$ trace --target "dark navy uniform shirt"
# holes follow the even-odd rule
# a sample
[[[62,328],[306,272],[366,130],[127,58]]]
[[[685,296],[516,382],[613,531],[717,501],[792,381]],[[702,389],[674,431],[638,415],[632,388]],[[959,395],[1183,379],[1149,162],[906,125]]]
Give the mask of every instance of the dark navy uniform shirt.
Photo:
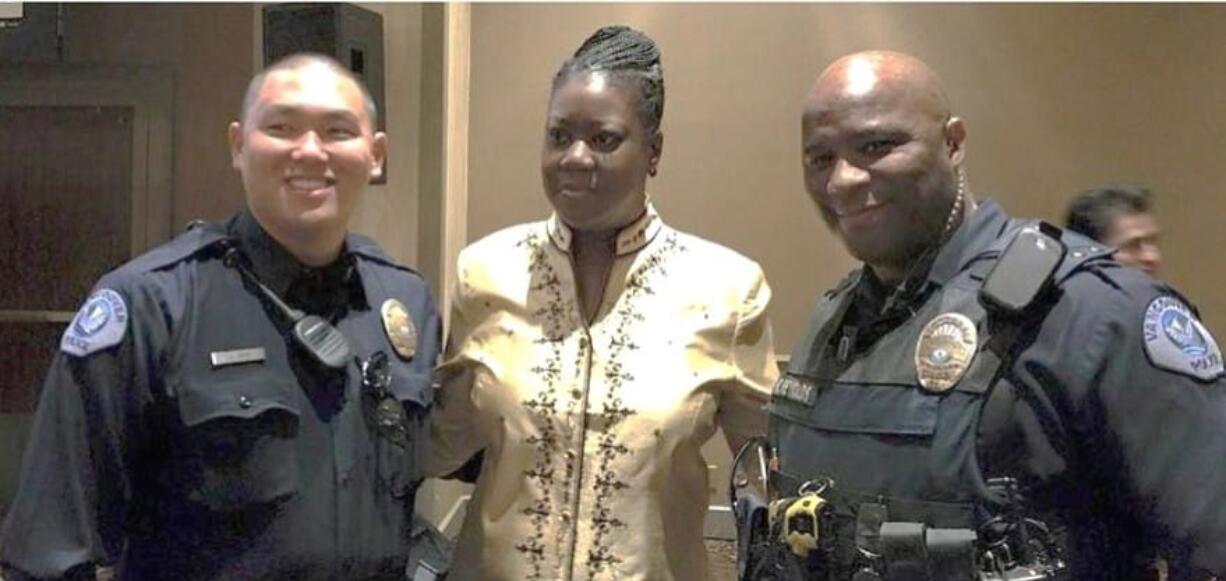
[[[984,475],[1017,477],[1030,507],[1043,516],[1053,515],[1073,533],[1067,557],[1084,578],[1122,578],[1108,572],[1127,569],[1142,549],[1156,546],[1172,558],[1172,578],[1179,578],[1194,567],[1226,574],[1226,387],[1219,348],[1177,291],[1134,268],[1123,267],[1088,242],[1070,249],[1069,260],[1079,264],[1061,279],[1041,321],[1023,343],[1001,385],[991,391],[977,429],[978,471]],[[995,203],[986,201],[927,263],[927,275],[896,297],[867,271],[852,278],[826,299],[852,292],[851,304],[824,357],[795,372],[832,378],[904,323],[947,282],[1001,248],[1003,236],[1015,225]],[[862,469],[889,472],[892,467],[861,457]],[[854,328],[841,359],[834,346]],[[820,411],[823,416],[859,413],[850,409]],[[796,459],[780,458],[782,466],[797,465]],[[799,462],[820,467],[821,458]],[[811,448],[801,444],[792,448],[798,453]],[[806,405],[823,405],[822,396]]]
[[[440,348],[440,323],[428,285],[412,271],[395,264],[370,239],[350,234],[336,263],[320,269],[305,268],[263,231],[249,213],[243,211],[223,227],[199,227],[105,275],[67,332],[47,378],[23,462],[19,490],[0,535],[0,558],[10,578],[75,576],[101,563],[117,566],[119,579],[341,579],[402,578],[409,547],[409,520],[425,451],[424,419],[432,398],[430,372]],[[325,367],[290,340],[279,314],[224,258],[227,245],[236,245],[253,274],[291,307],[330,320],[347,339],[355,361],[341,371]],[[377,428],[378,404],[391,396],[403,406],[409,442],[395,442]],[[359,365],[380,351],[388,357],[391,380],[381,400],[363,387]],[[383,312],[398,300],[412,322],[389,330]],[[410,353],[399,353],[391,341],[391,334],[415,342]]]

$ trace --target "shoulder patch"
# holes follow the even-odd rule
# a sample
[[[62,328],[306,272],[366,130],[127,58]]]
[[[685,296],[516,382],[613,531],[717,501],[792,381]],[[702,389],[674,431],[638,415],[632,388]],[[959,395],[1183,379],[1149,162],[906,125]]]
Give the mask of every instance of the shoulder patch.
[[[63,352],[77,356],[85,356],[102,349],[113,346],[122,340],[128,325],[128,309],[121,295],[114,290],[103,288],[94,293],[83,305],[66,330],[62,338],[60,347]]]
[[[1189,307],[1177,298],[1163,295],[1153,299],[1146,309],[1143,326],[1146,353],[1152,364],[1156,367],[1206,381],[1214,379],[1223,373],[1223,363],[1220,349],[1207,329],[1195,316]]]

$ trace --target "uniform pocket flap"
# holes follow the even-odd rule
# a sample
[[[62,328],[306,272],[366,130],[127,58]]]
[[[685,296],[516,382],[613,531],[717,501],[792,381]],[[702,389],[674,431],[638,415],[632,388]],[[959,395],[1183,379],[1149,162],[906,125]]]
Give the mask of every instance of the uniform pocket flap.
[[[822,388],[813,406],[800,411],[796,405],[774,406],[772,411],[780,412],[791,420],[818,429],[838,432],[910,436],[930,436],[935,433],[940,398],[925,392],[916,386],[894,385],[859,385],[833,384]]]
[[[295,391],[300,389],[298,385],[286,377],[270,373],[248,373],[222,377],[201,377],[188,379],[180,389],[178,394],[180,415],[185,425],[191,427],[217,419],[227,418],[249,420],[270,411],[282,411],[297,417],[300,412],[294,400]]]

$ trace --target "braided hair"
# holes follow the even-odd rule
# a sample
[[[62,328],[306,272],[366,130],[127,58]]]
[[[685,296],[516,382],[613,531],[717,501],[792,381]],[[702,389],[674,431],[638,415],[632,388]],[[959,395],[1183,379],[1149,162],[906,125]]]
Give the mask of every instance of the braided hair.
[[[595,72],[607,72],[613,79],[630,81],[639,91],[638,107],[641,120],[649,135],[658,131],[662,119],[664,103],[664,85],[659,51],[654,41],[644,33],[622,25],[602,27],[588,37],[570,59],[563,63],[554,78],[552,87],[555,91],[563,82],[575,76]]]

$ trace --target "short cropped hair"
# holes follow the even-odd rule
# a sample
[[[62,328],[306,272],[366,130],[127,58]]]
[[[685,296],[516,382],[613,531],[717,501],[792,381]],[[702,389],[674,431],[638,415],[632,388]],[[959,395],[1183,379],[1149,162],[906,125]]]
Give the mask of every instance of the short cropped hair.
[[[372,128],[378,127],[377,107],[372,95],[362,80],[333,57],[317,53],[295,53],[286,56],[274,62],[252,78],[245,93],[240,114],[239,121],[245,124],[246,118],[258,99],[259,93],[263,86],[268,75],[274,72],[306,68],[312,66],[322,66],[334,73],[352,81],[359,87]]]
[[[1152,195],[1150,189],[1137,185],[1110,184],[1097,187],[1078,194],[1070,204],[1065,220],[1067,228],[1101,242],[1109,235],[1112,222],[1116,215],[1128,213],[1151,213]]]

